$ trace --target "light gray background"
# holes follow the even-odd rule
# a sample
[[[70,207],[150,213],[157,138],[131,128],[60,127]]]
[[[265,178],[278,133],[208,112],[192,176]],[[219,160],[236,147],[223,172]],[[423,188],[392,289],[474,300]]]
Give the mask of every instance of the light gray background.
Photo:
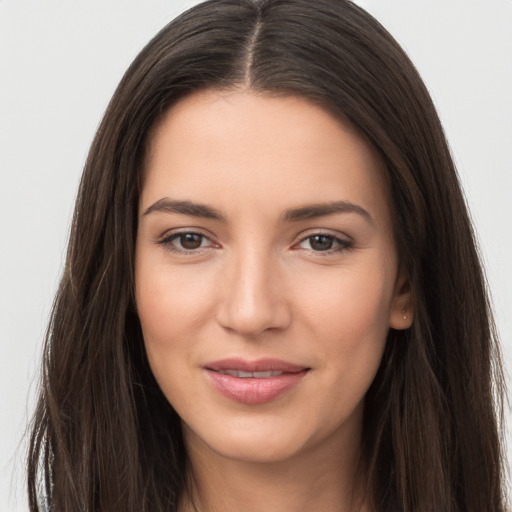
[[[70,1],[0,0],[0,512],[26,511],[27,507],[24,494],[22,435],[33,407],[40,348],[52,300],[62,267],[74,197],[88,147],[107,102],[127,66],[151,36],[178,13],[197,2],[192,0],[106,0]],[[512,199],[512,0],[431,0],[422,3],[409,0],[359,0],[360,4],[377,17],[408,51],[430,89],[446,129],[481,242],[481,247],[493,295],[506,365],[512,369]]]

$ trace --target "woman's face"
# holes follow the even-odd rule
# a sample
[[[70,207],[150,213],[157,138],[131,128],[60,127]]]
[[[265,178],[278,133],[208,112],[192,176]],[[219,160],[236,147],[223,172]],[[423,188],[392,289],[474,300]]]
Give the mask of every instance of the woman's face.
[[[162,391],[182,419],[186,442],[229,458],[252,461],[283,460],[310,449],[328,445],[335,449],[357,444],[362,424],[363,399],[380,364],[388,329],[409,327],[411,314],[405,320],[403,310],[410,306],[407,279],[398,268],[387,189],[378,160],[360,137],[321,108],[299,97],[273,97],[239,90],[201,92],[187,98],[172,107],[154,131],[149,145],[142,191],[136,251],[136,300],[149,362]]]

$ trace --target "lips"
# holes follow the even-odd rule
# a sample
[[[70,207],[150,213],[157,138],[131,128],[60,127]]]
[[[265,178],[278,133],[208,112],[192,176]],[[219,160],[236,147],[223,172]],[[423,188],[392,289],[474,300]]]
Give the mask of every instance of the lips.
[[[222,395],[237,402],[252,405],[263,404],[271,401],[298,385],[310,369],[306,367],[275,359],[262,359],[255,361],[248,361],[241,359],[227,359],[206,364],[204,368],[211,384]]]
[[[271,371],[273,370],[254,372],[248,372],[240,370],[218,370],[218,373],[229,375],[240,378],[266,378],[279,376],[284,373],[281,371]]]

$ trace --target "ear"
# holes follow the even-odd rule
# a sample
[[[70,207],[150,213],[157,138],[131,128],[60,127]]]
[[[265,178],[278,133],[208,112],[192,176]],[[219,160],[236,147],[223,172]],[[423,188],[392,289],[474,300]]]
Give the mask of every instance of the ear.
[[[411,327],[414,317],[414,301],[409,277],[407,271],[402,267],[399,271],[396,280],[392,305],[390,313],[389,324],[391,328],[398,330],[403,330]]]

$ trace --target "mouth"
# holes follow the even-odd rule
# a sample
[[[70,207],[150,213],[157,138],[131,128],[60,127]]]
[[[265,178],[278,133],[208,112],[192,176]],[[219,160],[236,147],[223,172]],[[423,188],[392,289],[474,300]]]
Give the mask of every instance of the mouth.
[[[234,377],[241,378],[254,378],[261,379],[266,378],[275,377],[285,374],[281,371],[275,371],[267,370],[269,371],[250,372],[239,370],[218,370],[217,372],[221,374],[230,375]],[[215,369],[211,371],[216,371]]]
[[[274,359],[261,359],[257,361],[248,361],[240,359],[226,359],[207,364],[204,368],[211,384],[219,393],[230,400],[249,405],[256,405],[270,402],[294,388],[298,385],[310,370],[310,368]]]

